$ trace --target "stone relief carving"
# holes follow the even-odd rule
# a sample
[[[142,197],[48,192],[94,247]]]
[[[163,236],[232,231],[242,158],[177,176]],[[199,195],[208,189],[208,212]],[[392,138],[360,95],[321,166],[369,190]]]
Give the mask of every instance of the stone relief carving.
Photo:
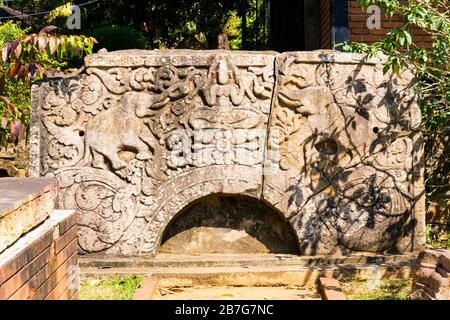
[[[60,184],[59,207],[78,209],[79,215],[80,251],[88,253],[98,252],[127,256],[156,254],[164,229],[174,216],[192,201],[214,193],[244,194],[263,199],[281,212],[297,232],[301,254],[344,254],[356,251],[406,251],[420,249],[423,240],[421,198],[421,141],[416,132],[420,117],[414,94],[409,85],[412,78],[407,72],[400,78],[382,74],[378,62],[361,62],[362,57],[334,52],[290,53],[286,54],[247,52],[173,50],[169,51],[130,51],[92,55],[86,59],[86,71],[78,76],[64,79],[51,79],[33,87],[31,146],[31,175],[58,177]]]
[[[261,185],[263,156],[267,122],[273,88],[273,56],[262,55],[249,65],[236,54],[211,55],[208,51],[198,57],[195,65],[188,66],[178,63],[131,67],[115,66],[108,69],[89,65],[84,74],[72,79],[50,81],[41,87],[47,92],[38,111],[44,129],[42,135],[44,140],[41,175],[58,177],[61,182],[60,206],[79,209],[80,249],[86,252],[105,252],[128,255],[147,253],[154,254],[159,240],[155,235],[141,236],[147,230],[159,233],[154,227],[157,212],[163,199],[159,198],[162,186],[179,176],[204,167],[229,165],[229,174],[245,170],[238,167],[246,166],[260,173],[254,183]],[[192,189],[188,180],[179,190],[194,190],[191,197],[200,192]],[[210,181],[219,180],[228,173],[222,171]]]
[[[269,127],[268,158],[263,195],[269,198],[274,188],[281,191],[275,207],[285,214],[297,231],[302,253],[307,254],[347,254],[354,251],[401,252],[418,249],[424,239],[411,237],[416,232],[416,236],[423,232],[423,215],[416,211],[424,195],[412,186],[422,184],[420,177],[414,174],[414,167],[420,167],[420,148],[416,143],[415,133],[418,129],[420,115],[411,86],[412,75],[405,71],[401,78],[391,75],[384,75],[375,62],[356,63],[349,54],[333,55],[322,55],[318,53],[313,59],[306,53],[285,53],[277,58],[277,85]]]

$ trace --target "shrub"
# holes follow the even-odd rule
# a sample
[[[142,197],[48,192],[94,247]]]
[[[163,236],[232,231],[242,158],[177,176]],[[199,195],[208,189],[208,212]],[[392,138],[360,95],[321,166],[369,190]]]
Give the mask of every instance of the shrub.
[[[28,123],[29,119],[30,91],[30,86],[23,81],[10,82],[6,80],[2,75],[8,72],[10,65],[5,63],[0,63],[0,96],[4,96],[6,98],[0,98],[0,145],[4,146],[9,142],[16,142],[22,139],[25,133],[24,128],[17,128],[17,130],[11,130],[11,122],[14,126],[17,121],[21,121],[18,123]],[[25,35],[29,28],[22,28],[20,22],[15,22],[10,20],[0,25],[0,48],[3,48],[4,45],[12,41]],[[13,137],[11,134],[13,132]]]
[[[94,52],[102,48],[106,48],[108,51],[112,51],[126,49],[144,49],[148,48],[148,44],[146,39],[142,33],[134,28],[129,26],[105,26],[93,29],[89,34],[96,39],[99,43],[94,46]]]
[[[45,27],[38,33],[27,34],[28,29],[22,29],[18,23],[8,22],[0,26],[1,43],[0,77],[0,143],[5,146],[10,143],[19,143],[26,135],[26,130],[29,120],[30,94],[30,82],[63,72],[70,60],[91,53],[95,40],[89,37],[74,35],[57,35],[51,34],[56,28],[52,26]]]

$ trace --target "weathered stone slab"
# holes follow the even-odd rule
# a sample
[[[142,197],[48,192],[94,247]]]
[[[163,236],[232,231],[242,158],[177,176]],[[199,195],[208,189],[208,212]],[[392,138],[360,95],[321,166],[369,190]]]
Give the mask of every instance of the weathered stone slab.
[[[56,179],[34,178],[0,178],[0,253],[13,243],[23,234],[27,232],[46,219],[53,210],[57,196],[58,188]]]
[[[0,299],[16,300],[39,299],[49,298],[53,295],[62,296],[60,292],[64,289],[73,293],[79,288],[77,282],[72,283],[73,277],[78,280],[77,241],[77,234],[72,232],[59,233],[60,225],[66,221],[73,221],[77,214],[73,211],[54,210],[48,219],[28,232],[0,254]],[[63,244],[71,242],[58,252],[54,250]]]
[[[422,144],[418,130],[420,114],[415,95],[410,87],[411,73],[404,71],[401,78],[390,74],[382,75],[380,60],[366,59],[359,55],[325,51],[299,53],[174,50],[132,50],[97,54],[87,57],[85,72],[72,78],[52,79],[33,86],[30,138],[30,175],[56,177],[62,186],[58,202],[59,208],[76,209],[79,214],[79,242],[81,252],[131,256],[155,255],[167,226],[175,216],[197,200],[213,195],[243,195],[253,197],[276,209],[296,232],[300,254],[346,254],[359,251],[382,252],[405,252],[419,250],[424,245],[424,228]]]
[[[263,180],[263,164],[268,118],[274,84],[274,53],[246,53],[223,51],[132,51],[94,55],[86,59],[86,72],[78,77],[61,80],[51,80],[33,88],[33,107],[30,149],[32,161],[30,173],[36,176],[57,177],[61,183],[59,207],[79,209],[79,243],[82,251],[129,255],[155,254],[165,228],[174,216],[193,201],[212,194],[240,194],[260,198]]]
[[[354,251],[402,252],[422,248],[424,244],[424,229],[423,210],[415,206],[423,204],[423,184],[421,176],[416,171],[423,167],[420,140],[417,133],[420,123],[420,113],[414,92],[410,87],[412,76],[408,71],[403,72],[401,78],[391,74],[382,75],[382,65],[371,60],[366,61],[362,55],[344,54],[331,51],[309,53],[293,52],[278,55],[276,62],[276,86],[269,129],[263,196],[289,219],[297,232],[302,253],[307,255],[318,254],[347,254]]]
[[[443,249],[427,249],[420,252],[417,258],[417,263],[422,265],[426,265],[433,266],[433,268],[437,265],[440,257],[447,250]]]

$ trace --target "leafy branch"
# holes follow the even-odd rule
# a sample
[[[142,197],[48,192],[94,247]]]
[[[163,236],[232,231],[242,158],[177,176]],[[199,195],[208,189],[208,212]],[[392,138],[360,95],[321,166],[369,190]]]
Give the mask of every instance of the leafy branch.
[[[51,76],[61,75],[63,70],[67,65],[67,61],[74,58],[80,58],[87,54],[91,54],[93,46],[96,42],[94,38],[81,35],[58,35],[52,34],[57,28],[53,26],[46,26],[37,33],[25,34],[9,42],[5,43],[1,49],[0,88],[0,125],[1,143],[5,146],[8,142],[17,143],[23,139],[25,130],[28,123],[28,113],[29,106],[26,108],[20,108],[11,103],[11,99],[8,97],[7,86],[12,83],[29,85],[34,81]]]
[[[422,124],[425,141],[426,175],[426,186],[428,203],[447,203],[441,208],[444,212],[450,203],[449,199],[450,167],[449,159],[450,151],[450,122],[450,9],[448,1],[432,0],[411,0],[407,1],[389,0],[357,0],[364,10],[373,5],[379,5],[388,18],[398,14],[402,22],[400,27],[392,29],[384,38],[372,44],[348,42],[342,45],[345,51],[363,53],[369,56],[387,55],[387,60],[383,69],[385,73],[392,70],[399,75],[402,68],[408,68],[413,71],[416,77],[415,89],[419,96],[419,102],[422,113]],[[426,48],[414,43],[413,33],[420,29],[431,41],[431,46]]]

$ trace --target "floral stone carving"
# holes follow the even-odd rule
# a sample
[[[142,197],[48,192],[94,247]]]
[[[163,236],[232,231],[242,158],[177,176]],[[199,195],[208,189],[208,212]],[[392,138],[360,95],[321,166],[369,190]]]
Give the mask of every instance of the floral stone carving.
[[[362,56],[329,51],[305,53],[244,52],[179,50],[151,51],[130,50],[91,55],[85,59],[86,71],[74,77],[48,80],[32,86],[32,125],[30,133],[30,176],[58,177],[61,189],[58,201],[60,208],[78,209],[79,215],[79,243],[81,252],[131,256],[156,254],[165,228],[178,212],[194,201],[213,194],[240,194],[261,199],[277,209],[291,224],[296,232],[302,254],[345,254],[357,251],[412,251],[421,249],[424,241],[423,177],[422,146],[418,130],[420,115],[411,85],[412,77],[406,70],[401,77],[381,73],[380,62],[363,60]]]

